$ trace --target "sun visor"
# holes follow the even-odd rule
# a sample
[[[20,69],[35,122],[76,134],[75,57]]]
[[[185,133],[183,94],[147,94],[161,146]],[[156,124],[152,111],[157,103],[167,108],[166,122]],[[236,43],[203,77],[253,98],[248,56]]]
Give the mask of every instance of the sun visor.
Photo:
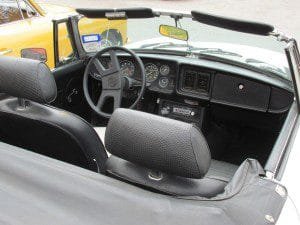
[[[109,9],[93,9],[83,8],[79,8],[75,10],[81,14],[87,17],[88,18],[98,18],[117,19],[121,19],[132,18],[136,19],[143,18],[151,18],[155,17],[155,13],[149,8],[129,8]]]
[[[215,26],[221,28],[227,29],[240,32],[266,36],[270,34],[270,33],[274,31],[274,27],[273,26],[268,24],[249,21],[233,19],[234,18],[223,17],[205,13],[197,11],[191,11],[191,12],[193,19],[201,23],[208,25]]]

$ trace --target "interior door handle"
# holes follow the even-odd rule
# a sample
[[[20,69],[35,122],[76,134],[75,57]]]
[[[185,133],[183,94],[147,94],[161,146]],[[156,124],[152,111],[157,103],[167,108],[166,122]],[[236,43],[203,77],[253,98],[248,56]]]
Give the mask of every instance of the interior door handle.
[[[78,91],[74,88],[71,92],[67,97],[67,101],[70,103],[72,103],[72,97],[73,95],[77,95],[78,93]]]
[[[3,48],[5,49],[0,49],[0,55],[4,55],[8,54],[12,52],[12,49],[7,49]]]

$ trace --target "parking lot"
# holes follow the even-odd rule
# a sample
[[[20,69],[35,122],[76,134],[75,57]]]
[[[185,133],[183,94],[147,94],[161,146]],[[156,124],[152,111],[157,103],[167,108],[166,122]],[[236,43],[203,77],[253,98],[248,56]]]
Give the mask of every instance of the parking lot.
[[[133,7],[146,7],[181,10],[187,11],[194,10],[198,10],[221,15],[234,17],[244,19],[250,19],[267,23],[270,23],[283,32],[289,35],[296,37],[296,39],[300,40],[300,13],[298,12],[300,9],[300,0],[253,0],[249,1],[243,0],[168,0],[111,0],[112,1],[104,0],[39,0],[39,2],[47,2],[70,6],[75,8],[78,7],[95,8],[93,7],[108,8]]]

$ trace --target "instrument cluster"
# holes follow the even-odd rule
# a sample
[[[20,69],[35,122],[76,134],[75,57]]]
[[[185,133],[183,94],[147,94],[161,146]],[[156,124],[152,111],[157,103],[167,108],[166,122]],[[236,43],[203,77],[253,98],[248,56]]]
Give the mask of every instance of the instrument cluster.
[[[148,89],[154,91],[169,93],[173,92],[175,87],[175,79],[177,71],[176,70],[176,64],[171,61],[163,61],[159,60],[147,59],[142,58],[144,65],[145,72],[147,85]],[[122,76],[132,78],[137,80],[141,80],[140,72],[138,67],[132,58],[128,57],[119,57]],[[100,60],[104,67],[107,68],[110,66],[110,59],[106,57],[100,58]]]
[[[173,63],[173,62],[157,60],[143,60],[145,67],[146,76],[146,80],[148,84],[148,89],[154,91],[167,93],[171,93],[174,91],[175,87],[175,78],[177,73],[176,68],[176,64]]]
[[[147,83],[151,83],[155,81],[161,76],[167,76],[169,75],[171,70],[169,65],[165,64],[160,65],[160,63],[148,62],[145,65],[144,63],[145,68],[146,78]],[[122,75],[125,76],[138,78],[136,74],[135,73],[137,69],[136,70],[136,66],[134,62],[128,59],[124,59],[120,61],[120,66],[122,71]],[[163,87],[165,86],[165,82],[163,82],[161,83]]]

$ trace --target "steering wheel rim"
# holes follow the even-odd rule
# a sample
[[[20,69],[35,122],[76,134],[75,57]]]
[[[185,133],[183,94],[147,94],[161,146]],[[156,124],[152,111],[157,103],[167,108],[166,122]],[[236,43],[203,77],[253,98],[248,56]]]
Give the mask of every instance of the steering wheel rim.
[[[114,98],[114,104],[113,111],[121,106],[123,88],[122,83],[122,78],[120,64],[115,51],[120,51],[128,53],[136,61],[141,73],[142,79],[141,88],[137,98],[133,104],[128,108],[135,108],[137,104],[140,100],[145,92],[146,82],[146,77],[145,72],[144,65],[142,61],[133,51],[123,47],[117,46],[111,46],[103,49],[96,53],[91,59],[87,65],[84,74],[83,83],[83,87],[84,95],[90,107],[99,115],[106,118],[110,118],[112,114],[104,112],[101,109],[105,102],[107,98]],[[102,81],[102,90],[96,104],[92,101],[88,89],[88,80],[89,76],[99,81]],[[108,52],[112,63],[112,67],[105,69],[99,59],[103,54]],[[97,77],[90,75],[90,71],[93,64],[98,72]]]

